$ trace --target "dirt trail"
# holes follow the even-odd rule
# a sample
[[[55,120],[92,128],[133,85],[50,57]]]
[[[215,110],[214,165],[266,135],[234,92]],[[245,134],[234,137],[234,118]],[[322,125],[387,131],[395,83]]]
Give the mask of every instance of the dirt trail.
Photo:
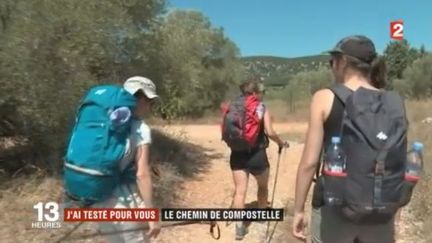
[[[229,156],[229,151],[224,143],[220,141],[219,127],[211,125],[186,125],[184,126],[173,126],[169,129],[184,132],[189,141],[210,149],[211,153],[221,155],[211,161],[211,165],[207,171],[199,175],[197,179],[187,182],[183,185],[182,194],[182,200],[176,204],[180,207],[214,207],[221,208],[230,206],[234,189],[230,170],[228,162]],[[224,222],[219,223],[221,230],[221,238],[217,241],[210,237],[208,225],[196,225],[177,227],[165,229],[156,242],[160,243],[182,242],[195,243],[211,242],[228,243],[234,242],[234,224],[230,224],[227,228]],[[295,174],[302,150],[303,146],[302,144],[291,143],[291,148],[289,148],[281,159],[279,174],[279,179],[277,185],[274,207],[285,207],[288,200],[294,197]],[[266,228],[266,224],[253,223],[249,229],[249,233],[243,241],[248,243],[263,242]],[[297,133],[305,131],[307,124],[299,123],[289,123],[284,124],[275,124],[275,130],[281,133]],[[268,149],[268,153],[270,164],[270,188],[273,188],[273,184],[277,158],[277,147],[273,142]],[[257,187],[254,179],[249,179],[249,184],[246,202],[247,204],[256,200]],[[283,242],[295,242],[291,240]]]

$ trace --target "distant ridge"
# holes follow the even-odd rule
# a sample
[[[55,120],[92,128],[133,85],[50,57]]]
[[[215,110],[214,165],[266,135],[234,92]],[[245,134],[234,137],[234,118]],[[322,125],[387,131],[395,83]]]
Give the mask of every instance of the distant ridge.
[[[267,85],[281,86],[286,84],[291,76],[296,74],[300,72],[318,70],[320,67],[328,65],[329,55],[319,55],[307,56],[291,58],[272,56],[263,56],[250,56],[242,57],[241,60],[249,75],[259,76],[264,78]]]

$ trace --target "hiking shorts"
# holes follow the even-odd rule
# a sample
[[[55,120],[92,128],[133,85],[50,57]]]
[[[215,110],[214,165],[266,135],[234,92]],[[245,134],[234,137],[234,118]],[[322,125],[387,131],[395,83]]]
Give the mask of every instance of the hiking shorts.
[[[138,190],[136,184],[124,184],[117,187],[114,191],[112,197],[103,202],[95,204],[91,207],[100,208],[145,208],[144,202],[139,195]],[[104,236],[106,241],[110,243],[149,243],[150,239],[146,236],[144,230],[135,230],[137,231],[126,232],[118,234],[108,235]],[[130,222],[123,221],[119,222],[102,222],[98,223],[100,231],[103,233],[122,231],[144,227],[143,223],[139,222]]]
[[[316,243],[391,243],[395,242],[394,220],[384,224],[366,225],[358,225],[344,218],[336,212],[335,212],[333,208],[326,206],[320,207],[312,207],[311,220],[311,242]]]
[[[265,170],[269,168],[269,164],[268,159],[265,148],[261,148],[248,151],[232,151],[230,158],[230,164],[231,170],[245,170],[249,172],[254,175],[258,175],[262,174]]]

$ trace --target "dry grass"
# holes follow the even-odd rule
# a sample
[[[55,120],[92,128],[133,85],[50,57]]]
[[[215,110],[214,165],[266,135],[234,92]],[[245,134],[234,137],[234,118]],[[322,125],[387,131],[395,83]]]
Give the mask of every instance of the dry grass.
[[[62,191],[61,187],[61,183],[58,179],[50,178],[46,178],[46,174],[42,171],[39,172],[31,176],[25,176],[11,180],[2,183],[2,187],[0,197],[0,208],[2,209],[0,213],[0,218],[3,218],[0,222],[0,233],[2,236],[4,242],[42,242],[50,238],[51,232],[44,232],[44,234],[40,234],[42,230],[31,229],[31,222],[36,222],[36,213],[32,206],[38,202],[58,201],[61,196]]]
[[[417,235],[426,242],[432,242],[432,164],[432,124],[427,124],[420,122],[427,117],[432,117],[432,113],[431,109],[432,105],[432,100],[428,100],[426,101],[408,101],[406,105],[410,123],[409,141],[418,140],[424,143],[425,147],[424,155],[425,171],[423,180],[419,183],[415,189],[415,195],[411,202],[407,207],[406,211],[412,214],[411,219],[415,222],[409,222],[409,224],[414,226],[408,233]]]
[[[203,117],[197,118],[183,118],[175,120],[164,120],[160,118],[156,117],[153,117],[149,119],[150,123],[154,124],[165,125],[186,125],[207,124],[217,124],[221,122],[221,111],[219,110],[215,110],[211,111],[207,111]]]
[[[308,118],[309,104],[309,100],[299,101],[292,105],[285,101],[273,99],[269,99],[264,101],[268,108],[271,113],[274,122],[304,122]],[[194,119],[188,118],[172,121],[168,121],[157,118],[152,118],[152,123],[164,125],[178,125],[213,124],[217,124],[221,123],[222,115],[220,110],[215,110],[213,111],[208,111],[203,117]]]
[[[279,134],[280,138],[285,141],[288,141],[296,143],[300,143],[300,144],[305,142],[305,133],[303,132],[296,131],[292,132]]]
[[[302,122],[306,121],[309,115],[309,101],[307,100],[291,105],[285,101],[277,100],[269,100],[265,102],[270,111],[275,122]]]

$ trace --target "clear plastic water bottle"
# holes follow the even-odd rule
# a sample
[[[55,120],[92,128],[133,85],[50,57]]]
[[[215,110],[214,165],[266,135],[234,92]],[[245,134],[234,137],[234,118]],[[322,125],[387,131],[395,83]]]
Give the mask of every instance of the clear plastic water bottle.
[[[341,205],[342,203],[343,181],[347,175],[346,170],[346,156],[342,149],[340,145],[341,141],[340,137],[332,137],[330,147],[326,151],[324,159],[324,163],[323,172],[325,180],[324,198],[327,205]]]
[[[419,142],[414,142],[410,151],[408,151],[407,156],[407,162],[405,176],[405,180],[412,182],[417,182],[420,178],[421,173],[423,168],[423,144]]]
[[[331,176],[345,177],[346,175],[346,157],[340,145],[341,140],[340,137],[332,137],[331,142],[331,146],[327,149],[326,154],[324,160],[324,174]]]

